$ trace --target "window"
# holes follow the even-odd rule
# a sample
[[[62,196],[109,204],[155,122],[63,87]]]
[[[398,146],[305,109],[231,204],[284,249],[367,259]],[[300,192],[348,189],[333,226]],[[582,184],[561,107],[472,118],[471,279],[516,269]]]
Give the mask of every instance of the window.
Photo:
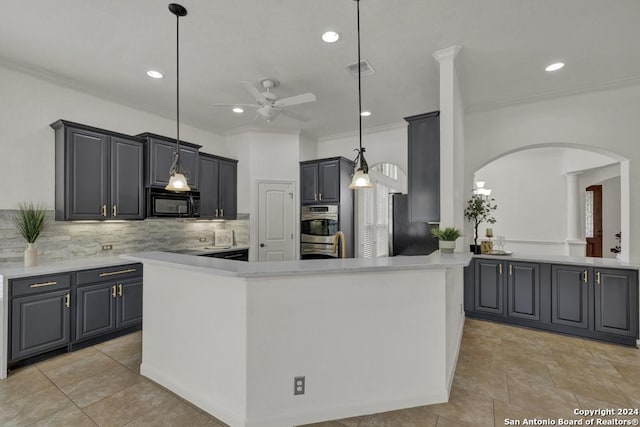
[[[358,190],[356,194],[356,209],[358,221],[358,233],[359,251],[358,256],[362,258],[370,258],[388,256],[389,210],[389,193],[406,192],[406,175],[397,165],[389,163],[381,163],[370,168],[369,174],[374,187],[370,189]]]

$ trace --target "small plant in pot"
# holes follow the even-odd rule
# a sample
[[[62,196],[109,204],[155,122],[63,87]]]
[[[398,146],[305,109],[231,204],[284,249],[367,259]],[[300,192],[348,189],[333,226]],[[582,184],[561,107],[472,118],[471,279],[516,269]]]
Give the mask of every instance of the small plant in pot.
[[[461,231],[453,227],[447,227],[443,229],[439,228],[432,229],[432,234],[435,238],[439,239],[439,248],[442,253],[453,253],[456,245],[456,239],[461,236]]]
[[[494,204],[495,200],[484,194],[474,194],[470,200],[468,200],[464,214],[468,221],[474,225],[474,243],[470,248],[471,252],[477,254],[481,253],[478,243],[478,228],[481,223],[485,222],[493,224],[497,221],[493,215],[498,206]]]
[[[19,208],[13,218],[19,233],[27,241],[28,245],[25,251],[25,256],[24,261],[26,267],[37,266],[37,248],[35,242],[45,228],[46,224],[45,218],[46,214],[46,209],[40,204],[35,205],[31,202],[19,203]]]

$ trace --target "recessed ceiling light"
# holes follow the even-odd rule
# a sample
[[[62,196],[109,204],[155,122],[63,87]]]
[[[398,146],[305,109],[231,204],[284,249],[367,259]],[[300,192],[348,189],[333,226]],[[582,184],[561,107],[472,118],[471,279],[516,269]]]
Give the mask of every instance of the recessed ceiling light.
[[[361,116],[366,117],[368,117],[372,115],[373,114],[369,111],[362,111],[361,114]]]
[[[235,107],[231,110],[235,113],[240,114],[244,112],[244,109],[240,107]]]
[[[161,72],[154,70],[149,70],[145,73],[150,77],[156,79],[160,79],[164,77],[164,76]]]
[[[340,34],[338,32],[334,31],[326,31],[326,32],[322,34],[322,40],[327,43],[333,43],[337,42],[340,38]]]
[[[560,62],[556,63],[551,64],[545,68],[545,71],[549,72],[556,71],[562,69],[565,65],[564,63]]]

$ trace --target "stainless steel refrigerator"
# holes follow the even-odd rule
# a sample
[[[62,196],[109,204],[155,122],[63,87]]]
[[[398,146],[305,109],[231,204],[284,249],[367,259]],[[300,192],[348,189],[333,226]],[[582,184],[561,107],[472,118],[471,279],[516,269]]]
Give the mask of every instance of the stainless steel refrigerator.
[[[421,222],[409,222],[408,197],[406,194],[394,193],[389,196],[389,256],[404,255],[427,255],[438,249],[438,240],[432,236],[431,232],[432,228],[437,228],[439,224],[433,224]]]

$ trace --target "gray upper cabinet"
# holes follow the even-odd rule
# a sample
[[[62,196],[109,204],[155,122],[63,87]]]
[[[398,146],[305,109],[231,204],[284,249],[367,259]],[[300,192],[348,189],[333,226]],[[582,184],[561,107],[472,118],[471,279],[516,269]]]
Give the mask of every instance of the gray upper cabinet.
[[[212,218],[235,219],[237,215],[237,160],[223,158],[204,153],[201,153],[199,162],[200,208],[200,218]]]
[[[595,330],[602,332],[634,337],[638,336],[638,278],[637,271],[613,269],[594,269],[595,281],[594,289],[595,297]]]
[[[150,133],[144,133],[136,136],[146,139],[146,143],[145,147],[146,153],[146,166],[145,185],[152,187],[160,187],[164,188],[168,183],[169,179],[169,174],[176,150],[176,140],[162,136]],[[190,187],[194,190],[199,188],[198,182],[199,174],[199,150],[202,146],[181,141],[180,144],[180,159],[182,167]]]
[[[300,166],[301,194],[301,200],[302,204],[326,203],[338,203],[349,197],[350,191],[348,188],[353,170],[353,163],[347,159],[341,158],[330,158],[301,162]]]
[[[144,219],[144,189],[143,185],[144,151],[143,141],[124,135],[71,122],[60,120],[51,125],[55,130],[55,161],[56,169],[55,190],[56,220]]]
[[[440,138],[439,111],[428,113],[404,118],[408,123],[408,185],[409,207],[409,218],[411,222],[440,222]]]

